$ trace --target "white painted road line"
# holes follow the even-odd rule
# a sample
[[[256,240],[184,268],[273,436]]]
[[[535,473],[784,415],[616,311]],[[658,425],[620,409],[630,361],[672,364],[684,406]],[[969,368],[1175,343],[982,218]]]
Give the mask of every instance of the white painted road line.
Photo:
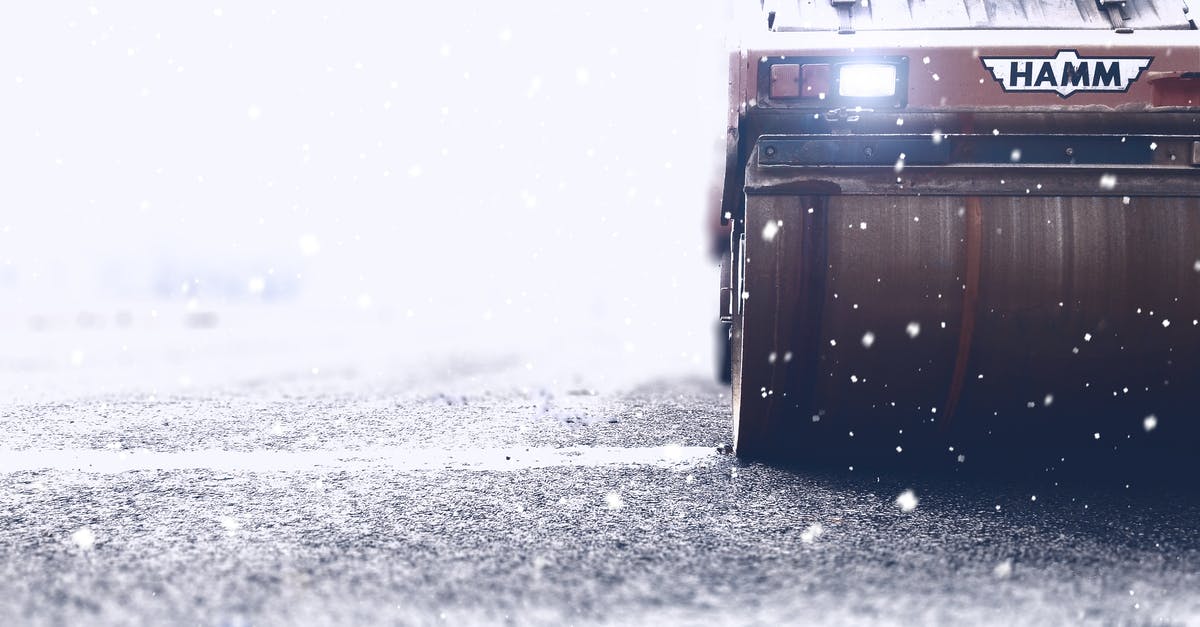
[[[154,470],[211,470],[264,472],[365,469],[376,467],[411,472],[446,470],[485,471],[503,471],[557,467],[588,467],[634,465],[686,469],[717,458],[713,447],[670,446],[637,448],[607,447],[448,449],[379,448],[358,450],[250,451],[204,450],[166,452],[137,450],[0,450],[0,473],[9,473],[51,470],[106,474]]]

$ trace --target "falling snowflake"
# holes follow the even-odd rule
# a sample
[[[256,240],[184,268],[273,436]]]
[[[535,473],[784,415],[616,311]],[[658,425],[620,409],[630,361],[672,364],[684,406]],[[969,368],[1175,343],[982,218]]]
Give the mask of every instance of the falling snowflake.
[[[1013,563],[1011,559],[1005,559],[1005,560],[996,565],[993,570],[993,576],[999,579],[1007,579],[1012,575]]]
[[[1145,432],[1150,432],[1154,430],[1157,426],[1158,419],[1155,415],[1152,414],[1147,416],[1143,420],[1143,427]]]
[[[823,535],[824,531],[822,525],[815,523],[810,525],[801,533],[800,538],[803,543],[810,544]]]
[[[96,539],[94,532],[88,527],[84,526],[72,533],[70,537],[72,542],[80,548],[84,550],[88,550],[94,547]]]
[[[918,337],[921,331],[921,325],[915,321],[911,321],[906,327],[906,334],[912,339]]]
[[[1117,181],[1116,175],[1111,173],[1105,173],[1100,177],[1099,184],[1100,188],[1106,190],[1111,190],[1115,188]]]
[[[308,256],[313,256],[317,254],[321,251],[321,246],[319,241],[315,235],[309,234],[303,234],[298,240],[298,244],[303,255]]]
[[[608,509],[613,510],[617,510],[624,507],[624,501],[620,494],[616,492],[609,492],[605,497],[605,502]]]
[[[864,348],[871,348],[875,340],[875,336],[873,332],[867,331],[862,337],[861,342]]]
[[[895,499],[895,504],[902,512],[907,513],[912,512],[917,507],[919,500],[913,491],[910,489],[903,492]]]
[[[780,229],[782,221],[768,221],[764,226],[762,233],[763,240],[767,242],[772,242]]]

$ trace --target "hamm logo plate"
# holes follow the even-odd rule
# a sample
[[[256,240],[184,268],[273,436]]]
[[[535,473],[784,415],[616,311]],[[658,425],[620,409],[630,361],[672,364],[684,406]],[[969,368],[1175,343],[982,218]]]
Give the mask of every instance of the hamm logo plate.
[[[983,65],[1006,92],[1054,92],[1064,99],[1077,92],[1126,92],[1130,86],[1153,61],[1153,57],[1080,57],[1076,50],[1060,50],[1054,57],[980,57]]]

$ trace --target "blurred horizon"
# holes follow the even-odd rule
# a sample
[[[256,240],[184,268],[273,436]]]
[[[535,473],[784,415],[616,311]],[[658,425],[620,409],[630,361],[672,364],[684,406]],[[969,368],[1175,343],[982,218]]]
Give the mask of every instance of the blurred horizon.
[[[571,6],[560,3],[391,6],[241,3],[235,6],[79,3],[17,6],[3,26],[6,112],[0,126],[5,184],[0,187],[0,322],[10,333],[130,327],[159,315],[184,327],[222,325],[241,318],[315,315],[347,321],[421,325],[429,334],[518,346],[563,332],[609,334],[618,342],[710,349],[717,277],[704,232],[717,150],[723,142],[725,101],[724,2]]]

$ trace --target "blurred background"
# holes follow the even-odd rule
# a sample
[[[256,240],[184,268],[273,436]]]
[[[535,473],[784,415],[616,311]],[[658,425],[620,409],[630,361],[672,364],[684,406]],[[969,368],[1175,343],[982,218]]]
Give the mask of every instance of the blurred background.
[[[555,355],[576,370],[600,375],[632,368],[710,375],[718,272],[708,254],[705,227],[725,122],[724,1],[643,3],[479,2],[406,5],[319,2],[162,5],[148,2],[26,3],[9,7],[0,34],[0,343],[0,393],[21,396],[108,391],[154,395],[287,369],[316,375],[375,354],[420,359],[458,354]]]

